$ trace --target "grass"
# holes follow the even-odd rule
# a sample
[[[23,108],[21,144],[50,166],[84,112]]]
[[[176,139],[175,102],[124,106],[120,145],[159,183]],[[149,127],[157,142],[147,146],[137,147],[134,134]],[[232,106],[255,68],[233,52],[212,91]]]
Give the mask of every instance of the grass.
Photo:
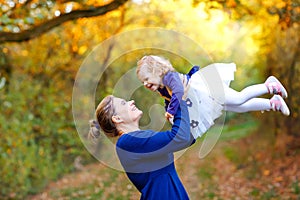
[[[245,121],[241,123],[233,125],[227,124],[225,123],[220,139],[225,141],[230,140],[235,140],[240,139],[249,135],[250,134],[254,131],[255,131],[258,124],[258,123],[255,119],[251,118],[250,118]]]
[[[53,199],[72,199],[76,200],[83,199],[95,199],[101,197],[104,191],[98,187],[97,188],[97,184],[90,184],[79,187],[71,187],[64,189],[56,190],[51,192],[50,195]]]
[[[296,181],[292,183],[292,188],[294,193],[298,195],[300,195],[300,191],[299,182],[297,179]]]
[[[257,188],[253,188],[253,189],[249,194],[253,197],[258,197],[260,194],[260,190]]]
[[[263,200],[270,200],[276,198],[274,197],[278,197],[278,195],[276,193],[275,189],[273,188],[270,189],[270,190],[264,193],[263,194],[261,198]]]
[[[130,199],[130,197],[129,192],[123,192],[113,189],[112,188],[116,187],[114,178],[104,181],[103,185],[101,187],[99,183],[92,183],[85,185],[84,184],[79,186],[80,187],[70,187],[63,189],[52,190],[49,194],[51,199],[70,200],[80,200],[84,199],[93,200],[125,200]],[[124,190],[122,191],[128,190],[128,188],[123,188]]]
[[[214,172],[214,169],[211,167],[203,167],[199,169],[198,172],[198,176],[200,179],[201,180],[211,180]]]

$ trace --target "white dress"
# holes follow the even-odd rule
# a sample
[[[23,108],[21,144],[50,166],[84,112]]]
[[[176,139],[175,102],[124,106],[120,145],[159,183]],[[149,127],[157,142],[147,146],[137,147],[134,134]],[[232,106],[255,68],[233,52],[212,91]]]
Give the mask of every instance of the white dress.
[[[234,74],[236,70],[236,65],[233,63],[214,63],[202,68],[191,76],[190,80],[190,87],[187,96],[186,102],[187,102],[190,119],[190,123],[191,131],[195,139],[202,136],[214,123],[214,120],[221,116],[223,109],[225,97],[224,88],[229,86],[230,82],[234,79]]]

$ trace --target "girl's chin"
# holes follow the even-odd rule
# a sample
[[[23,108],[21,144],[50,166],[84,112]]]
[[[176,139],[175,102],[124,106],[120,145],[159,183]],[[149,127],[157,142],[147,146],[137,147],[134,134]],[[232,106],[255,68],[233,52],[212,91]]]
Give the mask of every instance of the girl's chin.
[[[151,88],[152,91],[157,91],[158,87],[153,87],[155,88]]]

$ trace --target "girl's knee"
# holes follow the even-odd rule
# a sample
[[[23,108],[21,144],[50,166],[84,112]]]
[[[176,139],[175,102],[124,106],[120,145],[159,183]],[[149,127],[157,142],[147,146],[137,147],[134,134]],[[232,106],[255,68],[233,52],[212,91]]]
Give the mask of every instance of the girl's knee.
[[[239,106],[243,104],[248,100],[244,98],[241,97],[243,96],[239,96],[235,97],[232,96],[228,98],[225,98],[225,105],[231,106],[229,105],[238,106]]]

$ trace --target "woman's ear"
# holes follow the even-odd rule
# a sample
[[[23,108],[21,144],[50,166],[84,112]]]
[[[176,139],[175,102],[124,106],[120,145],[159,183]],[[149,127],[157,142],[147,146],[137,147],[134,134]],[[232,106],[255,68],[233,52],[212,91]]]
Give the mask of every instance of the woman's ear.
[[[119,123],[123,122],[123,120],[119,117],[121,116],[116,115],[114,116],[112,116],[112,120],[113,122],[118,124]]]

